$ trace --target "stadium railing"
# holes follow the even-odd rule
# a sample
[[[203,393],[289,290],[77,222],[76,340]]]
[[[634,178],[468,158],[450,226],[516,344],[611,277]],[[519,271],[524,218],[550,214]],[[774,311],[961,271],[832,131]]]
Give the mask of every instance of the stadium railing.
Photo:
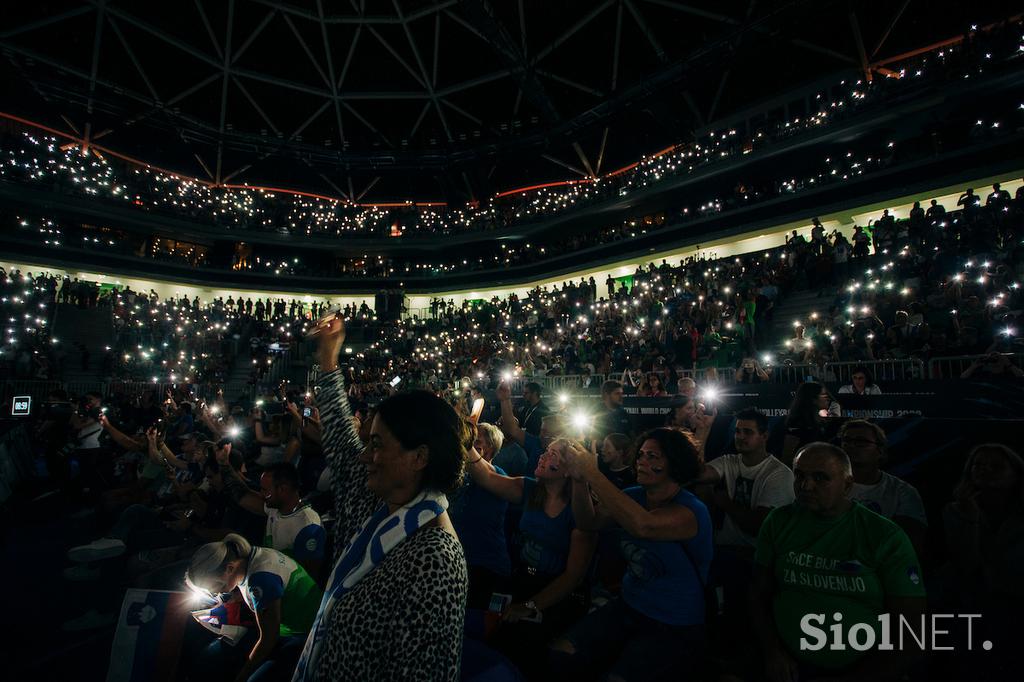
[[[928,364],[928,377],[934,379],[956,379],[976,361],[983,359],[986,355],[968,355],[933,358]],[[1011,363],[1024,369],[1024,353],[1001,353],[999,354],[1008,357]]]
[[[867,369],[872,375],[875,381],[894,381],[927,378],[926,367],[923,361],[919,359],[910,358],[906,359],[892,359],[858,362],[829,362],[825,363],[826,372],[830,374],[830,380],[845,384],[851,382],[852,374],[861,369]]]

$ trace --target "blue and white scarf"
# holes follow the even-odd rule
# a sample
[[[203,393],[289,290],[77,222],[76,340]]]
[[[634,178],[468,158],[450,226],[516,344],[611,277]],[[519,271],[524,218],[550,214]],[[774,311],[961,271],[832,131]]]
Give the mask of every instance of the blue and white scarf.
[[[444,513],[448,506],[448,501],[444,494],[434,491],[425,491],[390,515],[385,503],[364,523],[361,530],[352,537],[332,571],[323,599],[293,676],[293,682],[307,682],[314,679],[330,622],[330,614],[340,599],[357,585],[359,581],[381,563],[389,552],[417,530]]]

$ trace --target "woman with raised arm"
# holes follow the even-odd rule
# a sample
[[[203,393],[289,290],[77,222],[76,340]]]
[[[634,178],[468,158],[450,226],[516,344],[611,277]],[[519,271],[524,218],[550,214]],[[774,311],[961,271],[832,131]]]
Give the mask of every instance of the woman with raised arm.
[[[317,399],[321,412],[323,450],[330,470],[336,517],[334,566],[315,622],[296,669],[294,680],[458,680],[467,592],[467,571],[463,551],[446,511],[448,504],[445,494],[461,483],[466,436],[461,419],[447,403],[430,393],[420,391],[396,395],[378,405],[365,448],[357,435],[337,357],[345,337],[342,320],[336,315],[320,322],[313,333],[319,338],[318,359],[322,371]]]
[[[698,670],[705,639],[705,591],[712,554],[712,525],[707,507],[684,487],[696,478],[701,468],[697,444],[689,434],[669,428],[657,428],[641,436],[636,457],[637,486],[620,490],[599,471],[597,456],[576,444],[560,452],[559,462],[572,479],[572,508],[580,527],[591,531],[617,525],[622,553],[628,564],[619,595],[589,614],[553,645],[551,662],[560,679],[584,679],[601,669],[609,671],[609,680],[686,680],[685,670]]]
[[[507,605],[502,615],[504,624],[494,641],[496,647],[508,656],[530,679],[541,671],[537,667],[545,662],[537,653],[544,650],[548,642],[586,612],[588,599],[581,589],[596,547],[596,535],[577,528],[571,504],[570,481],[558,464],[559,454],[571,444],[566,439],[555,439],[540,457],[532,476],[510,477],[502,475],[473,448],[467,466],[475,484],[501,499],[522,505],[518,562],[511,580],[512,603]]]

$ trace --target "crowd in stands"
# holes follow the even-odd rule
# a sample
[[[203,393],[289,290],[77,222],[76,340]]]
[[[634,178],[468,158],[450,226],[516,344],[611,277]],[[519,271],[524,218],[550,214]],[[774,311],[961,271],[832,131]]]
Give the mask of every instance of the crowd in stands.
[[[857,229],[851,243],[841,234],[826,235],[823,228],[815,227],[809,240],[796,235],[789,245],[805,254],[807,283],[815,289],[837,288],[825,306],[793,322],[792,336],[786,340],[781,355],[802,363],[847,362],[916,358],[926,360],[938,356],[974,355],[1020,351],[1020,317],[1024,304],[1020,283],[1024,274],[1024,251],[1020,245],[1024,227],[1024,186],[1013,197],[997,183],[982,197],[967,189],[959,200],[960,210],[948,212],[934,201],[927,211],[917,202],[906,220],[896,221],[887,212],[869,230]]]
[[[0,348],[0,376],[13,378],[47,380],[60,375],[62,366],[66,359],[64,349],[50,335],[57,296],[57,280],[51,276],[13,270],[9,273],[0,267],[0,285],[2,289],[0,296],[0,310],[3,326],[3,344]]]
[[[843,419],[827,363],[984,354],[963,376],[1021,378],[1003,352],[1018,350],[1024,190],[1013,197],[997,186],[981,194],[965,191],[957,211],[915,209],[904,222],[886,215],[849,239],[820,225],[772,250],[741,256],[652,263],[619,280],[586,279],[503,299],[462,303],[434,299],[427,315],[384,324],[365,305],[336,311],[377,338],[361,353],[342,352],[344,339],[321,331],[317,385],[280,388],[249,401],[192,393],[189,382],[218,381],[229,344],[249,338],[252,361],[262,367],[266,345],[296,342],[333,309],[327,304],[227,298],[208,303],[12,272],[5,285],[31,305],[65,302],[112,311],[118,339],[114,356],[129,355],[123,376],[137,378],[158,371],[184,380],[164,395],[113,384],[110,396],[51,394],[34,427],[39,470],[73,502],[94,510],[98,541],[69,549],[66,580],[181,590],[183,582],[209,599],[217,621],[247,628],[237,645],[229,648],[198,627],[183,643],[182,674],[190,679],[214,670],[246,679],[305,679],[325,675],[388,678],[416,668],[450,680],[474,665],[507,667],[530,679],[588,679],[610,673],[625,679],[676,679],[684,668],[703,679],[885,674],[927,675],[921,656],[800,648],[801,618],[811,607],[867,623],[884,611],[914,620],[929,603],[983,614],[983,636],[1002,648],[1022,600],[1011,579],[1024,517],[1024,465],[1016,451],[995,442],[960,453],[966,464],[957,486],[937,491],[942,515],[929,514],[913,485],[885,470],[887,433],[873,422]],[[734,368],[738,383],[772,382],[788,358],[822,381],[799,382],[785,419],[772,427],[763,412],[739,409],[731,416],[731,445],[709,448],[716,412],[707,394],[718,379],[690,379],[696,369]],[[773,311],[790,291],[816,290],[823,307],[801,316],[787,344],[772,333]],[[622,408],[627,395],[671,399],[662,429]],[[404,533],[380,555],[351,553],[396,514]],[[589,394],[549,407],[538,377],[576,375],[568,393]],[[386,656],[353,634],[366,629],[410,644]],[[1007,658],[970,656],[951,665],[1006,675]],[[881,391],[864,366],[838,392],[876,396]],[[88,612],[67,621],[70,631],[90,631],[113,621],[113,613]],[[512,378],[527,382],[517,406],[509,384]],[[836,567],[851,561],[872,571],[854,575]],[[568,410],[591,405],[586,419]]]
[[[964,77],[974,77],[997,68],[1017,55],[1016,24],[1008,24],[989,31],[969,32],[962,44],[943,46],[890,70],[885,78],[843,81],[817,94],[812,109],[789,120],[768,118],[744,134],[732,128],[710,132],[700,140],[680,144],[603,177],[493,197],[482,203],[454,209],[433,205],[361,206],[346,200],[324,199],[243,187],[220,187],[107,158],[97,150],[83,156],[75,144],[63,145],[55,138],[27,133],[4,133],[0,143],[5,152],[0,168],[0,180],[40,185],[58,191],[122,203],[137,209],[171,214],[221,228],[313,235],[419,236],[428,237],[469,231],[499,229],[640,191],[665,179],[693,173],[717,163],[789,141],[799,135],[817,132],[843,119],[888,106],[901,98],[912,98],[925,87]],[[857,175],[892,162],[896,154],[891,144],[880,150],[868,148],[828,158],[823,168],[811,170],[806,178],[778,178],[769,183],[754,180],[737,183],[731,190],[690,205],[674,206],[667,217],[647,216],[647,224],[671,224]],[[994,112],[968,133],[970,139],[1015,130],[1015,124]],[[641,217],[591,235],[602,242],[631,235],[645,229]],[[542,257],[540,247],[519,254],[493,253],[493,262],[500,265]],[[963,138],[963,131],[928,130],[926,148],[942,144],[941,137]],[[86,246],[110,246],[110,240],[93,234],[82,237]],[[170,256],[195,261],[202,254],[195,248]],[[425,267],[429,269],[458,269],[455,262]],[[477,264],[492,267],[492,255]],[[546,253],[565,251],[549,246]],[[915,144],[903,154],[907,159]],[[276,264],[273,256],[263,259]]]
[[[1009,446],[991,443],[958,454],[964,470],[955,489],[935,490],[942,518],[931,517],[914,485],[886,470],[887,434],[873,422],[838,418],[821,407],[828,393],[820,383],[802,383],[784,421],[774,425],[757,409],[740,409],[728,417],[729,443],[709,449],[714,414],[703,385],[681,381],[679,397],[664,417],[643,417],[624,411],[622,382],[603,383],[588,423],[579,423],[565,407],[548,406],[539,384],[530,384],[517,402],[506,380],[477,407],[478,390],[457,395],[405,390],[374,404],[348,397],[341,323],[330,318],[316,326],[321,374],[315,386],[285,387],[248,403],[200,399],[183,386],[166,394],[87,395],[72,405],[59,393],[37,423],[36,453],[66,497],[95,511],[96,541],[69,549],[66,580],[196,592],[213,631],[227,623],[245,628],[231,647],[191,622],[178,665],[183,679],[233,676],[237,679],[377,679],[474,679],[473,671],[496,668],[531,679],[762,679],[785,680],[820,677],[928,679],[929,664],[920,652],[801,647],[803,615],[819,612],[878,630],[877,615],[890,612],[916,623],[928,604],[982,614],[972,636],[993,641],[997,652],[1012,650],[1012,620],[1022,604],[1014,574],[1024,520],[1024,462]],[[962,655],[966,632],[956,631],[957,657],[947,669],[1005,677],[1013,656]],[[65,629],[88,632],[112,622],[113,614],[92,612],[68,620]],[[802,420],[807,408],[820,425]],[[661,389],[647,380],[647,396]]]
[[[1018,371],[1000,354],[1020,350],[1021,279],[1024,259],[1019,243],[1024,221],[1024,190],[1013,197],[997,186],[979,196],[966,190],[960,210],[948,212],[934,201],[927,212],[918,204],[904,221],[887,214],[870,226],[856,228],[851,239],[836,231],[829,233],[816,220],[808,238],[794,233],[783,246],[737,258],[692,257],[673,265],[663,261],[637,269],[631,277],[599,283],[591,278],[533,290],[529,294],[460,304],[435,298],[429,310],[396,322],[380,323],[369,306],[344,308],[342,315],[365,328],[370,345],[352,356],[348,381],[354,398],[376,400],[393,393],[398,383],[444,390],[464,389],[485,375],[492,384],[505,375],[521,377],[580,375],[581,388],[597,387],[587,376],[620,376],[628,393],[676,394],[680,378],[699,370],[735,369],[739,383],[775,382],[774,367],[789,364],[808,366],[808,374],[829,382],[853,378],[829,372],[828,363],[855,363],[996,353],[976,368],[982,377]],[[104,375],[120,379],[223,383],[228,360],[238,355],[238,343],[251,343],[252,385],[258,385],[274,354],[296,343],[328,303],[219,299],[202,305],[198,299],[160,301],[154,293],[106,290],[75,280],[61,284],[57,297],[86,305],[113,305],[117,341],[105,360]],[[791,289],[818,291],[820,303],[792,322],[792,330],[773,329],[774,309]],[[6,362],[44,346],[35,365],[52,363],[55,345],[43,342],[6,354]],[[857,373],[875,391],[870,370]],[[12,296],[4,305],[22,306]]]
[[[1004,111],[986,110],[985,118],[977,119],[968,114],[950,120],[941,128],[934,127],[896,141],[867,138],[832,148],[819,159],[789,166],[790,177],[760,177],[754,174],[717,191],[702,189],[709,193],[702,202],[676,202],[660,212],[626,218],[620,223],[567,236],[540,236],[525,243],[507,242],[481,244],[472,256],[439,262],[405,260],[385,255],[335,258],[329,264],[306,256],[284,255],[277,248],[239,242],[230,265],[231,269],[259,271],[279,276],[402,277],[434,277],[453,272],[500,269],[530,264],[621,240],[628,240],[700,219],[764,202],[857,179],[867,174],[941,153],[945,148],[956,149],[977,140],[1003,137],[1024,129],[1024,110],[1015,103]],[[4,217],[17,232],[32,233],[54,249],[75,244],[81,248],[208,268],[227,268],[228,264],[210,264],[207,247],[193,243],[139,235],[114,228],[55,221],[51,218],[8,214]]]
[[[203,305],[197,297],[160,299],[154,291],[146,294],[128,289],[111,294],[116,343],[109,351],[104,373],[114,379],[136,381],[155,381],[189,384],[224,385],[232,362],[244,357],[253,366],[247,380],[253,386],[260,383],[274,359],[302,339],[307,329],[329,307],[326,301],[272,299],[219,297]]]
[[[376,395],[388,395],[387,382],[393,378],[439,390],[455,388],[486,378],[579,375],[580,388],[594,388],[589,375],[621,377],[628,393],[678,393],[679,380],[697,370],[737,369],[735,380],[746,384],[778,381],[773,369],[789,364],[807,366],[807,373],[826,381],[865,381],[869,391],[878,391],[868,369],[836,376],[825,363],[861,363],[994,353],[983,374],[1018,372],[1002,354],[1021,351],[1021,280],[1024,275],[1024,256],[1019,243],[1024,230],[1024,190],[1013,199],[997,187],[967,210],[927,214],[917,206],[907,220],[895,221],[888,214],[867,229],[857,228],[851,241],[837,231],[828,235],[817,220],[809,238],[793,235],[784,246],[736,258],[690,258],[674,266],[664,261],[637,269],[628,283],[612,279],[600,284],[593,279],[536,289],[527,296],[462,303],[434,299],[428,313],[378,328],[379,339],[354,357],[349,381],[357,392],[366,386]],[[774,309],[791,289],[818,291],[819,308],[804,311],[791,330],[773,330]],[[905,373],[887,378],[922,378]]]

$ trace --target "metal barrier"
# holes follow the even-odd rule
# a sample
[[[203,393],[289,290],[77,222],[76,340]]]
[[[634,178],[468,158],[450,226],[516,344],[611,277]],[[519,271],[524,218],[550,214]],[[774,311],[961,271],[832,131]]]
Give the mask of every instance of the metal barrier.
[[[882,381],[894,381],[926,378],[926,369],[922,360],[916,359],[893,359],[858,362],[829,362],[825,364],[826,370],[832,374],[831,381],[847,384],[851,382],[853,373],[860,369],[866,369],[871,373],[875,382]]]
[[[588,389],[599,390],[601,385],[606,379],[606,375],[600,374],[590,375],[564,375],[542,376],[521,376],[513,377],[509,382],[510,388],[514,394],[521,393],[527,383],[535,382],[539,384],[547,391],[551,391],[571,389],[578,389],[589,376],[590,381]],[[611,375],[611,378],[616,378],[621,375]]]
[[[934,358],[928,362],[928,377],[934,379],[957,379],[970,367],[976,362],[986,357],[986,355],[964,355]],[[1016,366],[1024,369],[1024,353],[999,353],[1003,356],[1009,358],[1010,362]]]
[[[5,380],[3,383],[3,394],[11,396],[31,396],[34,403],[44,402],[51,391],[58,390],[63,388],[63,383],[58,381],[36,380]]]
[[[769,375],[769,383],[785,384],[796,383],[803,383],[809,376],[819,381],[824,374],[819,366],[811,364],[783,364],[765,368]]]

